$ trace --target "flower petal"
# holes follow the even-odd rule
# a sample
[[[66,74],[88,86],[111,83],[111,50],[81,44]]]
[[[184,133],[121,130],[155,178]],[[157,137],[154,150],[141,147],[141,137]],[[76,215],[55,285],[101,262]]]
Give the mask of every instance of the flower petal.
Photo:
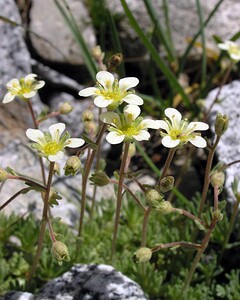
[[[64,158],[64,153],[63,151],[59,151],[54,155],[49,155],[48,158],[49,161],[54,162],[62,160],[63,156]]]
[[[140,114],[141,113],[141,109],[137,105],[133,105],[129,104],[130,105],[125,106],[123,110],[124,115],[128,118],[126,119],[130,119],[130,121],[132,121],[136,119]]]
[[[110,100],[105,99],[103,96],[99,96],[94,99],[94,103],[97,107],[104,108],[110,105],[113,101],[112,99]]]
[[[120,79],[119,82],[119,87],[121,91],[126,91],[131,88],[135,87],[139,83],[139,79],[135,77],[125,77],[127,78]]]
[[[133,93],[129,93],[131,94],[128,94],[124,97],[122,99],[124,102],[135,105],[142,105],[143,103],[143,99],[137,95]]]
[[[209,125],[203,122],[190,122],[187,127],[186,129],[187,133],[189,130],[190,132],[197,131],[201,131],[209,129]]]
[[[110,124],[118,128],[121,126],[121,122],[120,118],[118,114],[113,112],[105,112],[100,115],[100,120],[105,123]]]
[[[200,136],[196,136],[193,138],[188,140],[193,144],[193,145],[199,148],[205,148],[207,145],[206,140]]]
[[[61,135],[65,129],[65,124],[63,123],[57,123],[55,124],[54,124],[49,127],[49,131],[51,135],[52,139],[53,140],[57,142],[60,140]]]
[[[86,88],[78,92],[80,93],[77,93],[81,96],[86,97],[88,97],[96,94],[96,91],[99,90],[95,87],[90,87]]]
[[[109,132],[106,137],[106,140],[111,144],[118,144],[122,142],[123,142],[123,141],[125,137],[125,135],[121,135],[116,132],[117,131],[111,131],[113,132]]]
[[[42,88],[45,84],[45,81],[44,81],[40,80],[42,81],[37,81],[35,85],[34,84],[34,89],[38,89]]]
[[[177,110],[173,108],[169,108],[165,109],[165,114],[172,122],[173,127],[174,125],[177,126],[180,122],[182,118],[182,117],[181,113]]]
[[[28,93],[24,93],[23,96],[24,98],[28,99],[34,97],[36,95],[36,91],[32,91]]]
[[[160,128],[159,125],[159,121],[150,119],[145,119],[139,124],[143,129],[146,128],[158,129]]]
[[[239,54],[233,53],[229,53],[229,54],[232,60],[233,59],[235,61],[239,61],[240,59],[240,52]]]
[[[159,127],[158,128],[166,130],[168,133],[169,129],[169,126],[167,122],[162,120],[158,120],[156,121]]]
[[[6,85],[8,89],[9,87],[9,89],[13,87],[13,85],[20,87],[20,84],[18,79],[14,78],[15,79],[11,79]]]
[[[115,80],[114,75],[109,72],[105,71],[101,71],[97,73],[96,78],[97,80],[106,90],[109,89],[110,86],[111,88]]]
[[[27,129],[26,134],[27,137],[31,140],[38,143],[40,142],[40,143],[45,140],[44,135],[44,134],[41,130],[37,129]]]
[[[228,50],[230,45],[228,45],[230,44],[226,42],[229,42],[227,41],[224,43],[220,43],[216,45],[222,50]]]
[[[85,142],[83,139],[77,138],[69,138],[66,142],[66,147],[75,148],[81,147]]]
[[[163,136],[162,142],[163,146],[167,147],[168,148],[173,148],[177,146],[180,142],[180,139],[173,140],[170,136],[165,136],[164,138]]]
[[[28,75],[24,78],[25,83],[28,83],[28,81],[32,82],[33,81],[37,79],[34,79],[38,76],[35,74],[30,74]]]
[[[10,92],[6,94],[3,99],[3,103],[8,103],[14,100],[15,96],[16,95],[14,95]]]
[[[147,140],[149,140],[150,136],[149,132],[145,130],[140,130],[138,134],[137,135],[133,135],[133,138],[138,141]]]

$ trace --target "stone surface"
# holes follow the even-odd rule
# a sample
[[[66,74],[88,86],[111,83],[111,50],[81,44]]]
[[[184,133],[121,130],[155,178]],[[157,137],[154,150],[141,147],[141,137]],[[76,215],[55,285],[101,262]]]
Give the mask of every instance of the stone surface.
[[[31,294],[27,293],[17,293],[18,297],[16,298],[14,292],[12,292],[5,296],[4,300],[33,300],[48,300],[52,299],[59,300],[72,300],[76,299],[83,300],[145,300],[147,299],[139,285],[121,273],[115,270],[112,266],[106,265],[79,265],[74,266],[69,272],[67,272],[60,277],[50,281],[43,288],[40,293],[31,298]],[[19,298],[21,295],[24,298]]]
[[[218,157],[218,160],[227,164],[240,159],[240,132],[239,128],[240,118],[240,81],[234,81],[228,85],[224,85],[218,98],[220,102],[214,105],[210,115],[210,124],[212,124],[212,130],[214,133],[214,124],[216,115],[219,111],[219,113],[228,115],[229,119],[229,128],[221,138],[219,143],[217,149],[216,153]],[[233,202],[234,198],[232,191],[231,186],[234,179],[234,175],[239,177],[240,171],[240,163],[233,165],[226,169],[226,180],[225,187],[229,195],[228,200]],[[206,100],[206,107],[209,107],[214,100],[219,88],[217,88],[210,92]]]
[[[178,54],[182,54],[188,45],[187,39],[192,38],[199,29],[199,20],[197,12],[196,1],[194,0],[169,0],[168,3],[170,27],[172,32],[172,39],[176,50]],[[240,26],[240,21],[238,12],[240,9],[240,2],[237,0],[224,0],[218,10],[205,29],[205,34],[207,47],[217,49],[213,40],[213,35],[219,35],[223,40],[228,39],[237,32],[237,30]],[[107,5],[112,13],[121,15],[120,28],[120,36],[123,38],[124,46],[128,51],[126,51],[128,56],[136,56],[143,53],[143,47],[138,48],[139,43],[136,37],[136,35],[123,11],[120,1],[107,0]],[[151,22],[146,11],[144,4],[140,5],[138,0],[127,0],[128,5],[135,17],[140,27],[147,33],[152,30],[154,25]],[[214,0],[204,1],[200,1],[200,2],[204,19],[205,21],[219,0]],[[164,17],[163,1],[152,0],[152,4],[158,17],[158,19],[162,24],[163,28],[165,28]]]
[[[31,40],[35,49],[41,57],[51,61],[64,63],[69,62],[72,64],[83,64],[83,59],[79,47],[72,34],[63,17],[60,13],[54,1],[50,0],[41,1],[33,0],[32,3],[32,7],[30,11],[30,29],[42,37],[46,40],[41,39],[31,34]],[[91,48],[95,46],[95,37],[87,11],[83,1],[72,0],[67,2],[75,18],[81,32],[88,46]],[[45,41],[47,40],[51,43]],[[51,44],[55,46],[54,48]]]

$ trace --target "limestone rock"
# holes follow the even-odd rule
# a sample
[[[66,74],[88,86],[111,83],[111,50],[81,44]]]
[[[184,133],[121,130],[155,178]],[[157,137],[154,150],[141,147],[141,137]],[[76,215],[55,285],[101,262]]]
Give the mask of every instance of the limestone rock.
[[[45,59],[55,62],[60,62],[64,63],[69,62],[72,64],[83,64],[83,59],[79,47],[72,34],[69,28],[65,22],[56,5],[53,0],[47,0],[43,1],[33,0],[30,15],[31,20],[30,25],[30,29],[39,35],[45,39],[42,39],[31,34],[31,40],[34,47],[38,54]],[[73,0],[67,2],[75,18],[80,30],[84,37],[90,49],[95,46],[95,36],[85,7],[82,1]],[[50,43],[46,42],[47,39]]]
[[[58,300],[74,300],[72,299],[90,300],[146,300],[144,293],[138,284],[133,281],[116,270],[112,266],[106,265],[79,265],[81,264],[73,266],[70,271],[55,279],[48,282],[39,293],[32,298],[26,298],[25,293],[18,293],[18,297],[22,294],[25,298],[14,298],[15,293],[11,292],[10,297],[7,294],[3,300],[15,300],[19,299],[30,300],[49,300],[53,299]]]
[[[229,118],[229,125],[228,129],[221,138],[217,148],[216,153],[218,157],[218,160],[227,164],[240,159],[240,143],[239,145],[240,137],[239,125],[240,121],[240,81],[234,81],[227,85],[223,86],[220,94],[218,98],[220,102],[214,105],[210,115],[210,124],[212,124],[212,129],[214,133],[214,126],[215,118],[218,112],[222,114],[226,114]],[[234,198],[232,191],[231,186],[234,179],[234,175],[239,177],[240,169],[240,163],[233,165],[226,169],[226,180],[225,187],[229,195],[228,200],[233,202]],[[219,89],[217,88],[210,92],[206,100],[206,107],[209,107],[214,100],[216,95]]]

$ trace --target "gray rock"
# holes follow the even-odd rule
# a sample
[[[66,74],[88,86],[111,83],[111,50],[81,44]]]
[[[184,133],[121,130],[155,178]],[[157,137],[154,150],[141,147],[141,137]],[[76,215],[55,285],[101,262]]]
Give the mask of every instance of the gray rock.
[[[177,54],[182,54],[188,45],[187,38],[192,38],[199,29],[199,20],[197,12],[196,1],[194,0],[169,0],[168,3],[170,27],[172,32],[172,38]],[[213,18],[205,29],[205,34],[207,47],[217,49],[212,35],[218,35],[224,40],[229,39],[235,32],[233,28],[240,28],[240,21],[238,13],[240,6],[240,2],[237,0],[224,0]],[[137,57],[139,54],[143,56],[143,48],[142,46],[138,49],[139,42],[136,35],[123,11],[120,1],[107,0],[107,5],[113,14],[121,15],[120,28],[119,33],[122,39],[123,39],[124,47],[128,47],[126,53],[130,56]],[[126,1],[128,4],[131,11],[135,17],[140,27],[147,33],[153,30],[154,25],[150,20],[145,8],[144,4],[140,5],[138,0],[131,1]],[[152,4],[160,22],[165,30],[163,1],[155,0],[151,0]],[[207,1],[200,1],[204,20],[206,20],[218,1],[219,0],[211,0]]]
[[[71,300],[75,299],[84,300],[145,300],[147,299],[139,285],[113,268],[112,266],[106,265],[79,265],[81,264],[73,266],[70,271],[55,279],[48,282],[42,289],[39,294],[35,295],[32,299],[39,300],[48,300],[52,299],[59,300]],[[30,298],[14,298],[14,294],[12,291],[11,297],[5,296],[4,300],[31,299]],[[23,295],[27,293],[22,293]]]
[[[214,126],[215,118],[218,112],[222,114],[228,115],[229,119],[229,127],[228,129],[221,138],[219,143],[217,149],[216,153],[218,157],[218,160],[227,164],[240,159],[240,143],[239,145],[240,137],[239,125],[240,121],[240,81],[234,81],[228,85],[224,85],[218,98],[220,102],[214,105],[210,115],[210,122],[212,125],[212,129],[214,133]],[[234,179],[234,175],[239,177],[240,171],[240,163],[233,165],[226,169],[226,180],[225,187],[229,195],[228,200],[230,201],[234,201],[234,197],[232,192],[231,185]],[[214,100],[218,92],[218,88],[210,92],[206,100],[206,107],[210,107],[211,104]]]
[[[79,47],[72,34],[69,28],[65,22],[56,5],[53,0],[47,0],[43,1],[33,0],[30,15],[31,22],[30,23],[30,29],[39,35],[44,38],[44,40],[31,34],[31,40],[35,49],[41,57],[54,62],[69,62],[73,64],[83,64],[83,59]],[[95,37],[86,8],[82,1],[73,0],[68,2],[68,4],[84,37],[90,49],[95,46]],[[47,39],[51,44],[46,41]],[[52,43],[55,47],[51,46]]]

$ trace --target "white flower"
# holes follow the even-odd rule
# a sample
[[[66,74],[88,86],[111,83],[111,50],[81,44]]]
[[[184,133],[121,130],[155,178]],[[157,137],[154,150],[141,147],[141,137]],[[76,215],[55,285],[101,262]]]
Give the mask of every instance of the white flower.
[[[96,74],[97,83],[97,87],[92,87],[86,88],[80,91],[79,95],[84,97],[93,96],[95,105],[101,108],[108,107],[108,110],[113,110],[117,107],[124,102],[135,105],[143,105],[143,100],[132,91],[127,91],[136,86],[140,81],[135,77],[127,77],[119,80],[119,81],[114,78],[113,74],[106,71],[101,71]]]
[[[112,112],[105,112],[100,115],[100,119],[105,123],[110,124],[109,129],[110,133],[108,133],[106,137],[107,141],[111,144],[118,144],[124,141],[126,142],[130,142],[134,140],[140,141],[144,140],[148,140],[150,138],[150,134],[147,130],[148,128],[157,129],[159,128],[158,122],[150,119],[145,119],[145,120],[141,117],[139,117],[141,111],[139,107],[135,105],[128,105],[123,109],[123,114],[119,114]]]
[[[61,137],[62,134],[65,129],[65,123],[58,123],[50,126],[49,128],[49,132],[43,132],[38,129],[27,129],[26,134],[29,139],[35,142],[32,145],[33,148],[39,151],[39,155],[46,157],[49,161],[54,162],[62,159],[64,155],[64,147],[76,148],[81,146],[84,144],[84,140],[79,138],[70,138],[68,131]]]
[[[22,100],[26,100],[36,95],[38,89],[42,88],[45,84],[45,82],[43,81],[37,81],[36,79],[37,75],[35,74],[29,74],[24,78],[20,78],[19,80],[15,78],[9,81],[7,84],[8,93],[4,96],[3,103],[7,103],[13,101],[16,96],[22,99]]]
[[[240,59],[240,46],[236,43],[232,41],[226,41],[223,43],[218,44],[218,47],[222,50],[226,50],[228,53],[230,57],[233,61],[238,62]]]
[[[162,143],[165,147],[169,148],[173,148],[179,145],[184,144],[188,142],[192,143],[196,147],[202,148],[206,147],[207,143],[206,143],[205,139],[200,136],[200,133],[196,133],[195,131],[207,130],[210,127],[206,123],[202,122],[191,122],[189,123],[187,119],[182,119],[182,115],[174,108],[167,108],[165,111],[166,119],[157,121],[160,128],[167,132],[161,132],[162,137],[163,135]]]

